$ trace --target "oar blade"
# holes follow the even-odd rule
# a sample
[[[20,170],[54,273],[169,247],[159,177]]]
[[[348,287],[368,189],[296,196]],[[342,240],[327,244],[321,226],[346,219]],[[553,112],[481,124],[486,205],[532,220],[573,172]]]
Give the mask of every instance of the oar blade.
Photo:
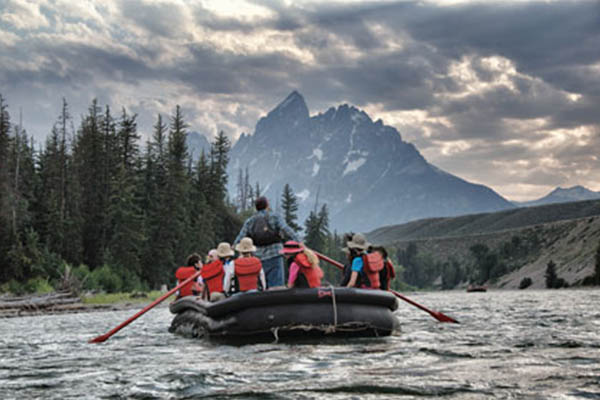
[[[109,336],[106,334],[105,334],[89,340],[88,343],[101,343],[107,340]]]
[[[434,311],[430,314],[439,321],[441,322],[448,323],[456,323],[458,324],[459,322],[453,318],[446,315],[438,311]]]
[[[439,321],[447,323],[460,323],[453,318],[446,315],[438,311],[434,311],[427,308],[419,304],[395,291],[391,290],[392,293],[397,297],[427,312]],[[335,266],[340,269],[343,269],[343,265],[340,263],[318,252],[314,253],[321,259]]]

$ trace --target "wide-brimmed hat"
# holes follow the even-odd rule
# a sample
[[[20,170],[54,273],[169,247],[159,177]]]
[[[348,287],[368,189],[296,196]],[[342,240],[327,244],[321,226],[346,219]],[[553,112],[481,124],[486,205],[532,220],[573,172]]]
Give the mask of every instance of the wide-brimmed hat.
[[[353,235],[351,240],[346,243],[346,248],[342,249],[346,251],[352,249],[367,250],[371,245],[362,234],[358,233],[357,233]]]
[[[221,242],[217,247],[217,256],[221,258],[233,256],[235,253],[228,242]]]
[[[293,241],[288,241],[284,243],[283,247],[284,248],[278,252],[281,254],[296,254],[303,251],[304,249],[299,242]]]
[[[252,239],[249,237],[245,237],[240,240],[240,242],[235,246],[235,250],[241,253],[245,253],[254,252],[257,250],[253,243]]]

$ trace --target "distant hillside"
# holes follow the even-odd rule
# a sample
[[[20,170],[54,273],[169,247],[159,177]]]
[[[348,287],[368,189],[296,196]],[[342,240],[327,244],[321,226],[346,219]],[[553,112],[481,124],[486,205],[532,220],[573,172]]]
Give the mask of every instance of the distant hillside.
[[[589,200],[600,199],[600,192],[592,191],[582,186],[574,186],[569,188],[563,188],[559,187],[555,189],[547,195],[539,199],[525,202],[512,202],[519,207],[527,207],[548,204]]]
[[[441,286],[443,270],[453,263],[467,275],[473,276],[473,270],[476,260],[471,248],[476,245],[485,245],[489,250],[489,255],[497,262],[500,273],[486,281],[489,286],[499,288],[518,288],[522,279],[529,276],[532,280],[531,288],[545,288],[544,276],[547,264],[551,259],[557,266],[557,274],[571,285],[578,285],[587,277],[594,273],[595,254],[600,244],[600,200],[582,202],[558,204],[452,218],[427,219],[406,224],[377,229],[367,235],[371,242],[385,245],[396,255],[405,251],[409,245],[415,246],[422,259],[431,258],[431,263],[424,269],[429,269],[429,286]],[[464,280],[456,284],[460,288],[468,283]]]
[[[367,234],[369,240],[375,243],[387,243],[400,240],[407,240],[438,237],[459,236],[464,236],[496,232],[506,230],[511,230],[539,224],[582,218],[590,216],[600,215],[600,200],[590,200],[588,201],[554,204],[532,207],[514,209],[500,212],[475,214],[456,217],[426,219],[410,222],[405,224],[388,226],[377,229]]]

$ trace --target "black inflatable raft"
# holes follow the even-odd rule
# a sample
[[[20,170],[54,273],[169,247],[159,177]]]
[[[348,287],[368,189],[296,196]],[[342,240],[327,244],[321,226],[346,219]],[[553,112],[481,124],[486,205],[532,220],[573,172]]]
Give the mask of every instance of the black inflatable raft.
[[[368,337],[389,335],[400,326],[393,312],[398,307],[396,298],[388,291],[333,287],[327,288],[297,289],[278,290],[262,292],[242,293],[215,303],[210,303],[189,295],[170,304],[170,311],[176,315],[171,324],[170,332],[190,337],[204,337],[221,342],[240,343],[248,343],[326,337]]]

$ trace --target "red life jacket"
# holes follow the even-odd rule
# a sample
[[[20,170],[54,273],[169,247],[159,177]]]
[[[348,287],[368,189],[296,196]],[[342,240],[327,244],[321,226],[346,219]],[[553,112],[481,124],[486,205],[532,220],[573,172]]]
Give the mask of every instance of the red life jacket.
[[[380,286],[379,272],[384,268],[384,261],[381,255],[377,251],[372,253],[365,254],[362,256],[363,264],[363,270],[367,276],[369,281],[369,287],[377,290]]]
[[[321,280],[323,273],[321,269],[318,265],[312,266],[307,257],[304,253],[298,253],[294,260],[300,267],[300,271],[306,279],[310,288],[319,287],[321,286]]]
[[[395,271],[393,265],[389,260],[385,260],[385,261],[384,265],[387,272],[387,286],[384,290],[390,290],[391,284],[391,280],[396,277]]]
[[[242,292],[258,288],[258,284],[259,276],[262,266],[260,259],[253,257],[240,257],[235,260],[234,265],[234,273],[237,280],[238,281],[239,291]]]
[[[179,296],[181,297],[185,296],[198,295],[201,293],[202,289],[196,280],[193,280],[179,289]],[[196,268],[192,266],[184,266],[178,268],[175,275],[178,280],[178,284],[180,284],[193,275],[197,272]]]
[[[220,260],[216,260],[208,264],[205,264],[202,269],[202,276],[205,283],[208,288],[209,294],[214,293],[223,292],[223,281],[224,275],[223,262]]]

